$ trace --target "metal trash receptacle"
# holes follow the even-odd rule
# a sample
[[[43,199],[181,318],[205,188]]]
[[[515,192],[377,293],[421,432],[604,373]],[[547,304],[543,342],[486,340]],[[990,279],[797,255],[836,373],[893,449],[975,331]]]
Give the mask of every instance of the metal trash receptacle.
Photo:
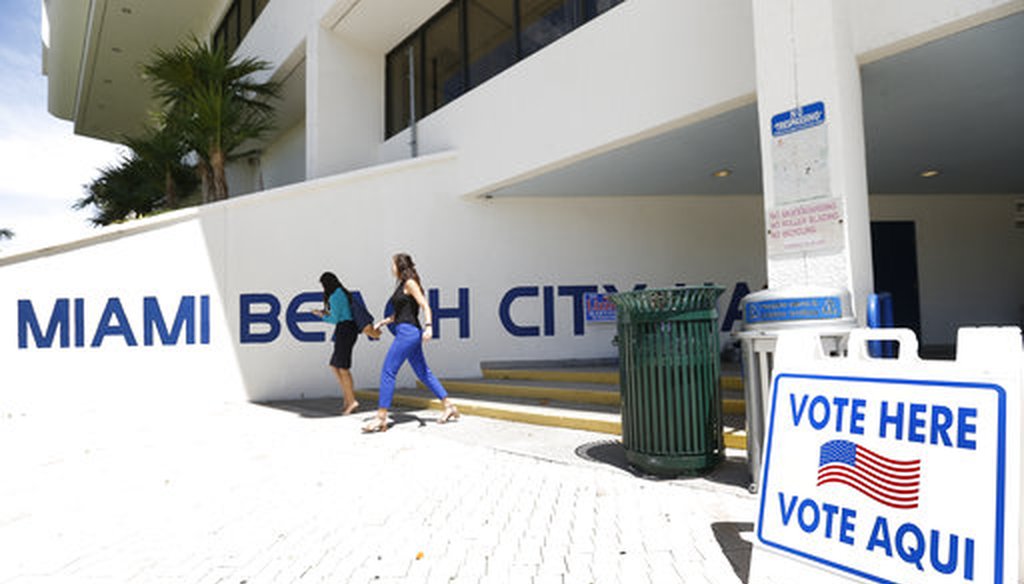
[[[743,315],[743,330],[735,335],[741,342],[742,349],[741,356],[745,407],[748,468],[751,478],[748,488],[751,493],[757,493],[760,477],[765,433],[766,405],[769,401],[776,343],[779,332],[797,328],[812,329],[820,335],[825,354],[839,355],[845,353],[847,337],[856,324],[848,291],[814,285],[763,290],[749,294],[742,299],[740,307]]]
[[[617,313],[617,342],[619,351],[623,446],[630,464],[649,474],[668,477],[700,472],[716,465],[723,457],[721,400],[719,390],[720,354],[717,301],[725,288],[714,286],[688,286],[669,289],[653,289],[611,294]]]

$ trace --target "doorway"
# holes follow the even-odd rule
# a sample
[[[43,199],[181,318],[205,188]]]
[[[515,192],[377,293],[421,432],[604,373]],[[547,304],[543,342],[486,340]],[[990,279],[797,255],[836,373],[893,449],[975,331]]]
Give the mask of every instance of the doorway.
[[[871,221],[872,258],[875,292],[889,292],[892,297],[894,327],[911,328],[920,339],[921,333],[915,222],[911,221]]]

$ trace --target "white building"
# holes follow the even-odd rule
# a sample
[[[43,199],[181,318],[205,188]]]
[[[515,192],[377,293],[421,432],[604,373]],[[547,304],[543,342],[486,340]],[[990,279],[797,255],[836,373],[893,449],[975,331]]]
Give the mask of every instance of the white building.
[[[131,368],[161,389],[216,385],[254,400],[335,394],[325,327],[297,316],[316,305],[319,273],[332,269],[379,314],[392,289],[388,258],[398,250],[413,254],[436,307],[438,339],[427,353],[440,376],[475,376],[482,360],[614,357],[613,325],[584,322],[584,293],[712,282],[722,285],[723,343],[735,321],[732,299],[770,283],[762,161],[759,83],[799,88],[806,73],[793,66],[793,79],[758,79],[758,64],[775,58],[756,33],[775,32],[765,13],[777,14],[795,44],[822,35],[816,24],[792,16],[800,2],[757,0],[182,0],[178,2],[43,0],[50,38],[43,48],[51,113],[74,122],[76,133],[110,140],[140,130],[153,103],[138,68],[155,46],[170,47],[195,34],[273,63],[272,77],[285,85],[276,134],[231,169],[232,200],[109,228],[93,239],[0,260],[2,362],[52,381]],[[874,269],[852,276],[856,316],[862,323],[865,292],[893,292],[897,324],[913,327],[932,351],[952,344],[959,325],[1024,323],[1024,3],[1019,0],[831,0],[848,51],[862,98],[852,124],[863,135]],[[356,383],[374,387],[385,346],[361,341],[356,348]],[[868,242],[866,222],[852,217],[840,231]],[[410,122],[409,50],[415,64],[415,122]],[[795,105],[830,101],[810,88]],[[138,375],[110,381],[111,387],[137,388]],[[807,267],[809,253],[799,257],[809,283],[820,275]],[[833,175],[848,167],[848,158],[832,164]],[[823,148],[837,151],[833,131]]]

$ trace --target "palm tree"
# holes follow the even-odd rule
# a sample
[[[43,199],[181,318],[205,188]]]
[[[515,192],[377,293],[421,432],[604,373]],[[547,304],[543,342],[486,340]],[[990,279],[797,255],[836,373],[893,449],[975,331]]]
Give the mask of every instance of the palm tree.
[[[152,61],[144,66],[145,75],[152,83],[155,96],[164,108],[162,117],[165,130],[181,137],[184,144],[198,155],[205,202],[225,199],[229,196],[225,168],[227,161],[241,155],[239,148],[248,141],[259,139],[273,127],[273,108],[269,102],[280,94],[280,84],[273,82],[256,82],[252,77],[271,68],[267,61],[251,58],[235,61],[228,56],[222,47],[214,48],[194,37],[171,50],[155,50]]]
[[[180,198],[196,188],[195,169],[182,163],[188,151],[183,141],[165,128],[160,130],[149,129],[140,137],[126,138],[122,141],[134,153],[138,160],[154,178],[159,177],[163,183],[163,197],[159,207],[170,209],[178,207]]]
[[[97,213],[89,220],[97,227],[177,207],[182,196],[195,192],[198,181],[194,167],[184,164],[185,148],[181,141],[165,130],[155,130],[149,129],[141,137],[125,138],[121,141],[130,148],[119,162],[101,170],[99,177],[85,186],[86,196],[74,203],[73,208],[80,209],[95,205]]]
[[[5,228],[0,228],[0,240],[7,239],[11,239],[15,236],[14,232],[9,229]]]
[[[159,209],[164,198],[164,184],[162,175],[152,172],[152,168],[132,152],[117,164],[102,169],[99,177],[86,186],[87,195],[73,205],[74,210],[81,209],[91,205],[96,207],[97,212],[89,221],[96,226],[103,226],[150,214]]]

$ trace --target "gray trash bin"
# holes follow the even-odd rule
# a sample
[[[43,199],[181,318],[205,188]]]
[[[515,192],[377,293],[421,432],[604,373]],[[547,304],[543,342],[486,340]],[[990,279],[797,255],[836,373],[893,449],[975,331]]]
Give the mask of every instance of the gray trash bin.
[[[839,289],[814,286],[803,286],[759,291],[745,296],[741,302],[743,330],[735,335],[741,342],[746,424],[748,467],[751,477],[749,492],[757,492],[760,477],[766,415],[765,407],[769,400],[771,378],[774,367],[774,354],[778,333],[784,330],[810,329],[821,335],[825,354],[845,354],[847,334],[857,325],[852,310],[849,292]]]

